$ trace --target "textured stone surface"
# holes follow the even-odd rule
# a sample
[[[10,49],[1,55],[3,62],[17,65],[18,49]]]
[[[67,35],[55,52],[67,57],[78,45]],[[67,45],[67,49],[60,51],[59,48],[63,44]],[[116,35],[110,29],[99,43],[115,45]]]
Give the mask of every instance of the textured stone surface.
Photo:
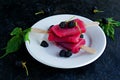
[[[115,36],[115,40],[113,41],[107,37],[107,46],[102,56],[94,62],[86,66],[79,68],[67,70],[57,69],[49,67],[38,62],[31,57],[27,51],[24,45],[22,46],[20,50],[0,60],[0,80],[120,80],[120,51],[119,53],[120,45],[120,28],[116,28]],[[30,27],[36,22],[39,20],[51,15],[67,13],[71,14],[75,14],[79,15],[84,16],[91,19],[92,20],[96,20],[100,18],[107,17],[112,17],[116,20],[120,20],[120,8],[119,10],[120,5],[119,0],[0,0],[0,39],[1,43],[0,44],[0,48],[1,48],[5,47],[7,42],[10,38],[9,34],[12,30],[13,28],[17,27],[21,27],[24,29]],[[27,61],[27,65],[29,70],[29,75],[28,79],[26,79],[25,72],[23,68],[17,67],[14,65],[16,60],[23,60]],[[36,11],[37,12],[50,7],[51,11],[49,14],[42,15],[34,15]],[[105,11],[102,13],[95,14],[91,14],[91,9],[94,5],[98,7],[98,9]],[[0,56],[3,52],[4,51],[0,51]]]

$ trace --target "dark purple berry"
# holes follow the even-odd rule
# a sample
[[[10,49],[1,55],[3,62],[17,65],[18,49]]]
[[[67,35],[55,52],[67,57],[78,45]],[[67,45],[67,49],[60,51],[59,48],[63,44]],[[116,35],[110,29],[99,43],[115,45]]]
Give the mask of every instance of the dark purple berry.
[[[75,22],[73,21],[69,21],[68,23],[68,27],[70,28],[74,28],[72,27],[76,26]]]
[[[65,28],[66,26],[66,22],[61,22],[59,25],[60,28]]]
[[[59,53],[60,58],[61,57],[65,57],[66,53],[66,50],[61,50]]]
[[[72,56],[72,52],[68,50],[69,51],[66,51],[65,57],[69,57]]]
[[[43,47],[48,47],[50,45],[45,41],[43,40],[40,45]]]
[[[83,38],[85,36],[82,34],[81,33],[80,38]]]
[[[108,20],[106,18],[102,18],[102,23],[104,24],[108,24]]]

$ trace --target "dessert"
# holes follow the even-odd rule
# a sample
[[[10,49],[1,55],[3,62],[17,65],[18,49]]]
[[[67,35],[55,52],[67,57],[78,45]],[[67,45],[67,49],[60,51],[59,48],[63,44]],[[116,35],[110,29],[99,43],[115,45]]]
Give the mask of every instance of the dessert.
[[[51,41],[60,42],[64,42],[77,43],[79,41],[80,35],[81,34],[72,35],[74,36],[61,37],[56,36],[52,31],[49,33],[48,40]]]
[[[86,29],[84,24],[83,21],[82,21],[78,19],[76,19],[66,22],[64,21],[59,24],[53,26],[49,29],[48,34],[49,32],[48,40],[53,42],[57,44],[59,47],[59,45],[68,50],[72,52],[72,53],[76,53],[79,52],[79,51],[81,47],[81,46],[85,45],[85,39],[81,38],[80,39],[81,34],[86,32]]]
[[[84,33],[86,32],[86,29],[84,24],[83,21],[82,21],[78,19],[74,19],[73,21],[74,21],[76,25],[74,27],[70,28],[68,25],[69,23],[68,21],[68,24],[65,25],[69,27],[62,28],[58,25],[53,25],[55,26],[51,27],[51,29],[58,37],[62,37],[74,35]]]
[[[49,26],[51,27],[47,30],[49,31],[39,29],[33,28],[32,31],[42,33],[47,33],[48,35],[48,40],[54,43],[55,44],[57,45],[55,46],[59,46],[63,47],[61,48],[65,50],[61,51],[60,51],[59,55],[63,57],[65,57],[66,53],[70,53],[68,54],[67,55],[67,56],[71,56],[71,53],[75,54],[79,52],[80,50],[81,49],[82,49],[90,53],[94,53],[97,52],[93,49],[89,47],[83,45],[87,44],[86,43],[86,42],[83,36],[85,36],[82,34],[86,32],[86,25],[87,27],[90,26],[99,25],[99,23],[97,22],[93,22],[85,24],[84,23],[84,22],[79,19],[73,19],[75,20],[67,21],[63,21],[56,25]]]
[[[81,38],[79,38],[79,42],[75,43],[70,43],[62,42],[58,42],[57,44],[63,47],[68,50],[73,51],[71,52],[76,53],[80,50],[81,46],[85,45],[85,39]]]

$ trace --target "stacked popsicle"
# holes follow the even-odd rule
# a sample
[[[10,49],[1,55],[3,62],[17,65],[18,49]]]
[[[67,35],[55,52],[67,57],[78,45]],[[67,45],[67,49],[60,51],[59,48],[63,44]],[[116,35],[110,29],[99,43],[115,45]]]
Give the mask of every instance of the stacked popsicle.
[[[85,45],[85,39],[81,38],[80,37],[81,34],[86,32],[86,29],[84,24],[83,21],[82,21],[78,19],[76,19],[66,22],[65,21],[60,23],[61,24],[55,25],[54,25],[50,28],[48,34],[49,32],[48,40],[54,42],[58,45],[59,45],[64,48],[68,50],[72,51],[72,53],[76,53],[79,52],[79,51],[81,47],[81,46]]]

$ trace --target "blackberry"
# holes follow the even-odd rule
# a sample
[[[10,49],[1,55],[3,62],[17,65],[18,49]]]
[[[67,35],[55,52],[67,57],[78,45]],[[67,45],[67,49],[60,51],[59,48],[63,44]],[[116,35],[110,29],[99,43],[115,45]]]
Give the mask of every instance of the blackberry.
[[[66,22],[62,22],[59,24],[60,28],[65,28],[66,26]]]
[[[108,20],[106,18],[102,18],[102,23],[104,24],[108,24]]]
[[[76,26],[75,22],[73,21],[69,21],[68,23],[68,27],[70,28],[74,28],[72,27]]]
[[[50,45],[45,41],[43,40],[40,45],[43,47],[48,47]]]
[[[72,52],[68,50],[67,52],[66,50],[65,57],[69,57],[72,56]]]
[[[59,54],[60,57],[65,57],[66,54],[66,50],[61,50]]]
[[[85,36],[82,34],[81,33],[80,38],[83,38]]]

